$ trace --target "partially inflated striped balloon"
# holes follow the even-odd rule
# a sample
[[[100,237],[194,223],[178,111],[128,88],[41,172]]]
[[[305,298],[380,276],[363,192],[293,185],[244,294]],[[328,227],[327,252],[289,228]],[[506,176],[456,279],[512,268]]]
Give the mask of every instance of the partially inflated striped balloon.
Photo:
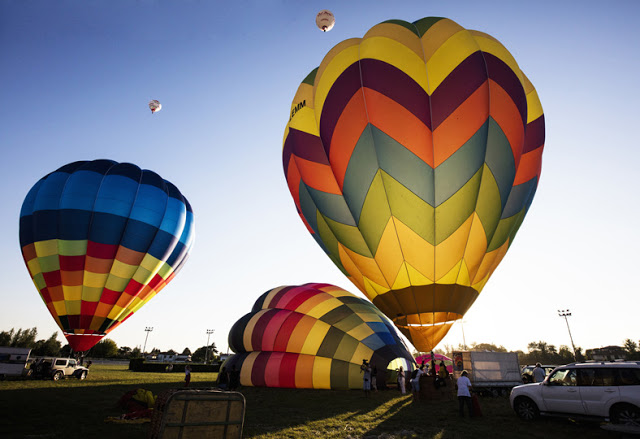
[[[151,299],[171,280],[186,261],[194,238],[193,215],[189,203],[176,187],[152,171],[139,169],[136,165],[105,160],[75,162],[64,166],[39,180],[27,194],[20,215],[20,243],[24,259],[34,283],[47,307],[75,351],[86,351]]]
[[[229,372],[234,368],[240,372],[240,381],[243,386],[330,389],[361,388],[363,379],[360,367],[364,359],[382,371],[398,368],[401,364],[407,371],[413,366],[413,358],[389,320],[371,303],[331,284],[308,283],[300,286],[282,286],[268,291],[258,298],[251,311],[235,323],[229,334],[229,345],[236,354],[228,359],[223,366]]]
[[[427,17],[413,23],[393,20],[372,27],[364,37],[341,41],[303,81],[294,97],[284,138],[283,165],[288,185],[300,216],[316,241],[344,274],[386,314],[420,351],[431,351],[474,302],[510,246],[533,200],[540,174],[544,137],[544,115],[536,91],[505,46],[485,33],[465,29],[447,18]]]

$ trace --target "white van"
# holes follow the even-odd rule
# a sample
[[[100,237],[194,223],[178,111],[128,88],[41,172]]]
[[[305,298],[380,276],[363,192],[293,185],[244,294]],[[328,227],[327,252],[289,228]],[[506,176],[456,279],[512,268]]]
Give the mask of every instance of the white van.
[[[30,348],[0,347],[0,380],[4,379],[7,377],[16,377],[27,376],[30,371],[26,366],[31,350]]]

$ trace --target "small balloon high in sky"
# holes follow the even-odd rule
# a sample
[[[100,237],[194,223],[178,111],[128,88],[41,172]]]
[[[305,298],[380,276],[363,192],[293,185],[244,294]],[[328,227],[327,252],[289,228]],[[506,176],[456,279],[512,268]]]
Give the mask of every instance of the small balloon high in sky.
[[[288,185],[298,211],[308,230],[338,268],[385,314],[420,351],[428,352],[441,341],[456,320],[460,320],[476,299],[509,248],[533,200],[539,180],[545,131],[544,115],[535,89],[506,48],[490,35],[464,28],[447,18],[427,17],[412,23],[398,20],[386,21],[369,30],[366,37],[347,39],[333,48],[318,67],[305,78],[294,97],[284,139],[283,164]]]
[[[151,100],[148,105],[152,113],[152,114],[161,110],[162,106],[160,102],[157,100]]]
[[[136,165],[105,160],[72,162],[40,179],[26,195],[20,215],[20,243],[24,260],[35,285],[42,299],[74,351],[86,351],[145,304],[172,280],[186,261],[193,242],[193,214],[189,203],[176,187],[152,171],[139,169]]]
[[[335,23],[335,18],[332,12],[328,10],[322,10],[317,14],[316,19],[316,24],[318,28],[324,32],[330,31],[334,27]]]

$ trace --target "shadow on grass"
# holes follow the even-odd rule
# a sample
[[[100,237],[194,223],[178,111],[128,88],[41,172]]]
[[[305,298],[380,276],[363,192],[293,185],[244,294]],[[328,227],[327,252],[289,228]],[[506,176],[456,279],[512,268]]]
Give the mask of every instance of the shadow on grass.
[[[495,438],[561,438],[572,437],[589,438],[618,437],[600,429],[597,423],[577,423],[564,419],[544,419],[534,423],[526,423],[518,419],[511,409],[507,398],[481,398],[483,417],[459,419],[457,401],[425,401],[414,405],[410,395],[403,395],[393,390],[375,393],[366,399],[361,391],[343,391],[257,388],[241,388],[246,400],[244,437],[249,438],[404,438],[431,438],[435,439],[488,437]],[[54,439],[74,437],[91,438],[143,438],[147,436],[150,424],[117,424],[104,422],[108,416],[119,416],[123,411],[116,405],[124,393],[137,388],[144,388],[157,395],[166,390],[183,386],[182,377],[177,375],[171,382],[146,382],[139,376],[140,382],[106,385],[102,382],[78,381],[26,383],[24,387],[12,389],[0,383],[0,438]],[[193,387],[208,387],[212,382],[193,382]]]
[[[117,406],[119,400],[126,392],[139,388],[149,390],[156,395],[168,389],[184,386],[182,382],[168,383],[151,383],[108,385],[97,385],[89,380],[79,383],[66,380],[52,385],[44,381],[43,387],[25,388],[10,390],[0,388],[0,437],[4,439],[13,438],[34,438],[51,439],[75,437],[90,438],[115,438],[122,439],[146,437],[149,424],[119,424],[104,422],[107,417],[121,415],[124,411]]]

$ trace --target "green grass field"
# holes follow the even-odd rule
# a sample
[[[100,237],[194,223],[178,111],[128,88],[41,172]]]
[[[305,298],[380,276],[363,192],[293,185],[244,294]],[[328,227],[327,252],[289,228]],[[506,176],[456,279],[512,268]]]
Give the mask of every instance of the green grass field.
[[[412,405],[410,396],[402,396],[395,390],[379,392],[366,399],[361,391],[333,391],[251,388],[241,388],[246,400],[244,438],[430,438],[434,439],[457,438],[588,438],[620,437],[601,429],[598,423],[573,421],[564,419],[543,419],[534,423],[526,423],[519,420],[511,409],[507,397],[481,398],[483,416],[479,418],[458,418],[456,401],[427,401]],[[105,418],[122,414],[116,403],[125,392],[138,388],[150,390],[156,395],[167,389],[183,386],[183,373],[142,373],[129,371],[125,365],[108,365],[94,364],[86,381],[70,379],[58,382],[47,380],[17,380],[0,382],[0,438],[58,439],[81,438],[146,438],[150,424],[125,424],[105,422]],[[216,378],[216,373],[193,373],[191,387],[212,387]]]

